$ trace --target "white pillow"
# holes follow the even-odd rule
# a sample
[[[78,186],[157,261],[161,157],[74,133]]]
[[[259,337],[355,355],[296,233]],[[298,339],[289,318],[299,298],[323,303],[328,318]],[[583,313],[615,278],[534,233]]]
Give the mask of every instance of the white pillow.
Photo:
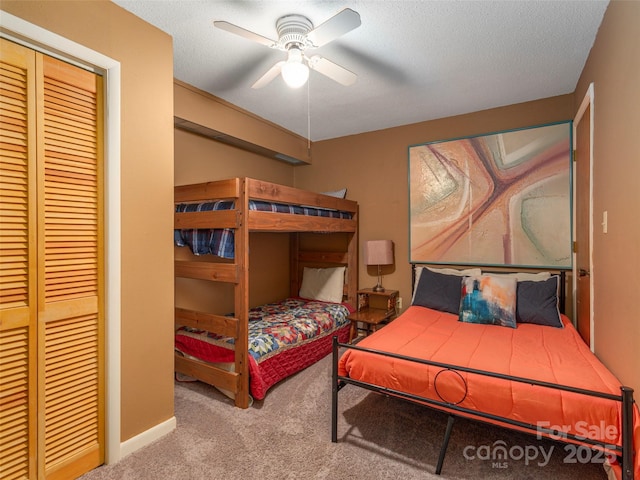
[[[415,294],[422,271],[424,268],[428,268],[431,271],[442,274],[446,275],[465,276],[477,276],[481,275],[481,268],[473,268],[461,270],[456,269],[452,268],[438,268],[418,266],[415,270],[415,278],[413,287],[412,304],[415,299]]]
[[[344,188],[336,191],[332,191],[322,192],[322,194],[338,198],[345,199],[347,190],[348,189]]]
[[[319,268],[304,267],[302,284],[298,295],[303,298],[328,302],[341,303],[343,298],[344,279],[345,267]]]

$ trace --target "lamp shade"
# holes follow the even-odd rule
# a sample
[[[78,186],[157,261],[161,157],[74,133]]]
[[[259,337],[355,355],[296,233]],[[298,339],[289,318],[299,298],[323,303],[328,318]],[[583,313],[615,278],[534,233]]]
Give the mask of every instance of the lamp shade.
[[[393,242],[390,240],[374,240],[366,242],[365,251],[365,263],[368,265],[388,265],[393,264]]]

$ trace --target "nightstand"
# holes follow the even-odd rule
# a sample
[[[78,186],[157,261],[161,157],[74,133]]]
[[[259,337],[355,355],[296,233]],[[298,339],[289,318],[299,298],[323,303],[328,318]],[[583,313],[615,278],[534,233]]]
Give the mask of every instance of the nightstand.
[[[365,335],[374,332],[384,324],[394,319],[397,313],[396,308],[399,291],[386,289],[380,292],[377,292],[370,288],[357,291],[358,301],[357,311],[347,317],[351,322],[349,341],[351,343],[359,330],[365,331]],[[358,323],[364,324],[364,328],[359,328]]]

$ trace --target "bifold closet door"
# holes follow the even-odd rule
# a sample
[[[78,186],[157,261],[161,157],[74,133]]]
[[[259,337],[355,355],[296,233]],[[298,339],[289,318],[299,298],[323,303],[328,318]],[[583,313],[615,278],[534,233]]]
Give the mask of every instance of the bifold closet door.
[[[37,110],[38,148],[37,178],[38,246],[38,470],[42,478],[72,478],[101,464],[104,456],[103,316],[103,260],[102,137],[102,78],[92,73],[44,55],[37,55],[37,91],[44,107]]]
[[[0,420],[28,434],[5,440],[4,424],[0,424],[0,478],[73,479],[103,462],[104,456],[104,283],[102,129],[102,79],[94,73],[32,51],[33,61],[25,68],[24,107],[8,109],[16,115],[5,115],[4,103],[2,109],[2,220],[2,281],[0,337],[2,342]],[[5,459],[17,464],[24,456],[26,473],[4,471]],[[2,39],[3,84],[18,84],[4,69],[7,49]],[[8,413],[19,400],[25,404],[19,413]],[[5,388],[15,385],[15,393],[5,394]],[[5,137],[15,139],[8,147]],[[13,45],[12,50],[28,49]],[[11,186],[5,196],[5,183]],[[13,157],[26,158],[22,163]],[[5,235],[5,224],[10,226]]]
[[[35,98],[35,52],[0,38],[0,169],[0,479],[35,478],[36,467],[35,456],[37,435],[36,414],[37,295],[36,192],[36,150],[29,145],[35,145]]]

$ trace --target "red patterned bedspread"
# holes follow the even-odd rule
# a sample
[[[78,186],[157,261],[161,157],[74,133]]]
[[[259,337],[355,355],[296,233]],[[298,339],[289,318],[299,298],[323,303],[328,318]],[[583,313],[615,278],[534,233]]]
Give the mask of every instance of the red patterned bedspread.
[[[294,298],[289,298],[281,302],[264,305],[250,310],[249,315],[249,358],[250,392],[255,399],[263,399],[268,389],[277,382],[316,362],[331,352],[333,335],[337,334],[341,342],[347,342],[349,331],[349,307],[345,304],[338,304]],[[182,327],[177,330],[175,338],[175,347],[177,351],[210,363],[227,363],[232,365],[234,361],[234,339],[191,328]]]

